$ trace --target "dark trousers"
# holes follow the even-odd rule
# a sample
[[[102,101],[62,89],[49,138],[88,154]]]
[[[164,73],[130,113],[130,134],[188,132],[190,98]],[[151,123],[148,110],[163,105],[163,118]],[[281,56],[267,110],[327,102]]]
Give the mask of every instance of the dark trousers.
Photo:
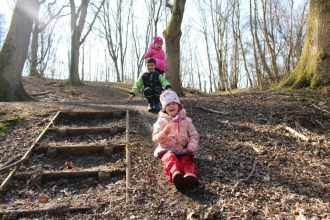
[[[160,102],[159,98],[162,91],[163,90],[161,86],[156,86],[154,87],[147,87],[143,90],[143,94],[147,99],[149,104],[155,103],[159,103]]]

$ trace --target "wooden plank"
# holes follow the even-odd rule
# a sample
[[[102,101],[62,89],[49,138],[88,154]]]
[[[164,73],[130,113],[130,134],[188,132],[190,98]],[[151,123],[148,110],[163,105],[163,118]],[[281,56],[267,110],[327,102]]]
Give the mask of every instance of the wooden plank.
[[[94,119],[113,118],[118,117],[120,118],[125,116],[125,111],[115,111],[107,112],[101,111],[103,112],[61,112],[61,118],[64,118],[70,120],[77,120],[86,118],[87,119]]]
[[[93,153],[103,153],[105,145],[70,145],[66,146],[53,146],[49,148],[55,148],[57,151],[57,155],[63,155],[67,156],[74,155],[83,155]]]
[[[56,180],[63,178],[72,179],[72,178],[85,177],[98,177],[98,172],[110,173],[110,176],[113,177],[124,175],[125,175],[125,168],[121,168],[123,169],[108,169],[92,170],[88,169],[82,170],[74,170],[54,171],[44,171],[40,174],[42,177],[43,181],[47,181]],[[26,180],[30,179],[34,174],[35,176],[35,172],[17,172],[14,177],[14,179],[21,180]]]
[[[124,127],[96,127],[78,128],[68,128],[65,127],[61,128],[50,128],[49,127],[48,132],[58,132],[61,136],[72,135],[94,134],[106,133],[108,132],[114,134],[116,134],[124,132],[127,129]]]
[[[8,215],[13,215],[16,217],[22,217],[26,215],[41,213],[61,214],[68,212],[72,213],[77,212],[86,212],[92,209],[94,207],[73,207],[59,206],[55,206],[53,207],[41,209],[29,210],[12,210],[0,211],[0,217],[3,218],[3,216]]]

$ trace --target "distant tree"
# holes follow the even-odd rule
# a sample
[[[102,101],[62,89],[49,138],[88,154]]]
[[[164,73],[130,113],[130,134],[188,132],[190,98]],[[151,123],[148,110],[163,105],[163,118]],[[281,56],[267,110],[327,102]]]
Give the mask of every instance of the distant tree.
[[[99,12],[105,1],[106,0],[102,0],[97,10],[91,23],[86,33],[82,38],[82,32],[85,24],[87,13],[87,9],[89,4],[89,0],[81,0],[81,3],[76,12],[75,0],[70,0],[71,16],[71,42],[70,65],[70,71],[69,75],[68,84],[77,85],[81,84],[81,81],[79,77],[79,64],[80,46],[84,42],[88,35],[91,31],[94,23],[97,17]]]
[[[0,53],[0,101],[20,101],[29,100],[30,98],[23,87],[21,79],[23,67],[28,54],[28,50],[34,17],[33,17],[36,13],[35,9],[37,8],[38,0],[17,0],[12,17],[11,23],[4,43],[2,49]]]
[[[166,57],[168,64],[168,70],[166,74],[166,79],[170,82],[172,86],[174,91],[180,96],[184,96],[182,89],[181,81],[180,76],[180,40],[182,35],[181,28],[186,0],[174,0],[173,5],[169,3],[169,0],[166,0],[166,5],[171,11],[171,17],[166,29],[164,30],[163,35],[165,39],[166,49]]]
[[[0,48],[1,50],[1,46],[3,42],[3,40],[5,33],[5,24],[6,20],[5,19],[5,15],[2,13],[0,13]]]
[[[124,71],[126,52],[127,52],[128,38],[129,38],[128,33],[131,23],[131,17],[133,2],[132,0],[127,1],[117,0],[118,1],[108,2],[103,5],[99,18],[99,22],[101,23],[101,28],[99,29],[97,34],[106,41],[107,47],[108,52],[112,60],[115,67],[116,72],[117,82],[125,81],[124,76]]]
[[[329,39],[330,31],[329,27],[330,23],[330,1],[318,0],[310,0],[307,27],[304,46],[302,53],[297,65],[288,78],[280,85],[285,86],[289,86],[293,88],[298,88],[309,87],[313,88],[321,86],[330,86],[330,37]]]
[[[49,52],[51,47],[51,41],[50,39],[52,35],[53,31],[49,31],[52,33],[48,35],[47,45],[43,44],[43,51],[41,51],[40,55],[38,58],[39,38],[39,34],[45,30],[53,20],[59,18],[60,16],[61,11],[63,10],[64,6],[59,10],[56,13],[52,12],[52,7],[56,2],[52,2],[45,5],[46,10],[46,14],[41,15],[42,19],[40,19],[40,9],[41,5],[46,3],[46,0],[41,0],[43,1],[38,2],[37,8],[35,9],[37,14],[36,15],[36,19],[34,20],[34,24],[32,33],[31,46],[30,71],[30,76],[37,76],[39,77],[44,75],[42,73],[38,71],[37,67],[45,58]],[[47,66],[43,66],[44,69]],[[54,29],[54,25],[52,28]]]

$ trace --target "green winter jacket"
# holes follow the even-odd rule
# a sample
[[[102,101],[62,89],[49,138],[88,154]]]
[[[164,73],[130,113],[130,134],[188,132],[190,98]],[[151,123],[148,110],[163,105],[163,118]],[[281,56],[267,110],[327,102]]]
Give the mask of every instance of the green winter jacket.
[[[169,82],[165,79],[163,75],[156,71],[152,72],[146,72],[141,75],[135,83],[131,90],[130,94],[134,94],[134,95],[138,94],[142,87],[143,85],[145,89],[147,87],[152,87],[161,86],[166,89],[171,88],[172,88]]]

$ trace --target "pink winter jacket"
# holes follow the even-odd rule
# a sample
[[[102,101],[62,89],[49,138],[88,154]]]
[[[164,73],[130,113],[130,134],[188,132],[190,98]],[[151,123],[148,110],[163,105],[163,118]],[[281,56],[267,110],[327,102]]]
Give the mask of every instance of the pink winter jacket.
[[[153,131],[152,138],[154,142],[159,145],[154,152],[154,157],[162,157],[162,155],[168,151],[173,151],[176,155],[189,154],[193,154],[196,150],[198,146],[198,142],[199,136],[197,131],[190,118],[185,116],[185,111],[184,109],[180,111],[179,115],[181,115],[181,119],[179,121],[167,114],[159,111],[159,116],[156,122],[153,126]],[[168,136],[164,132],[164,127],[169,124],[172,124],[172,129]],[[186,149],[189,148],[189,151]]]
[[[157,68],[161,71],[167,72],[167,63],[165,59],[165,54],[162,48],[155,48],[154,44],[150,44],[149,48],[145,55],[144,56],[145,59],[148,58],[152,57],[153,58],[156,60],[156,68]]]

